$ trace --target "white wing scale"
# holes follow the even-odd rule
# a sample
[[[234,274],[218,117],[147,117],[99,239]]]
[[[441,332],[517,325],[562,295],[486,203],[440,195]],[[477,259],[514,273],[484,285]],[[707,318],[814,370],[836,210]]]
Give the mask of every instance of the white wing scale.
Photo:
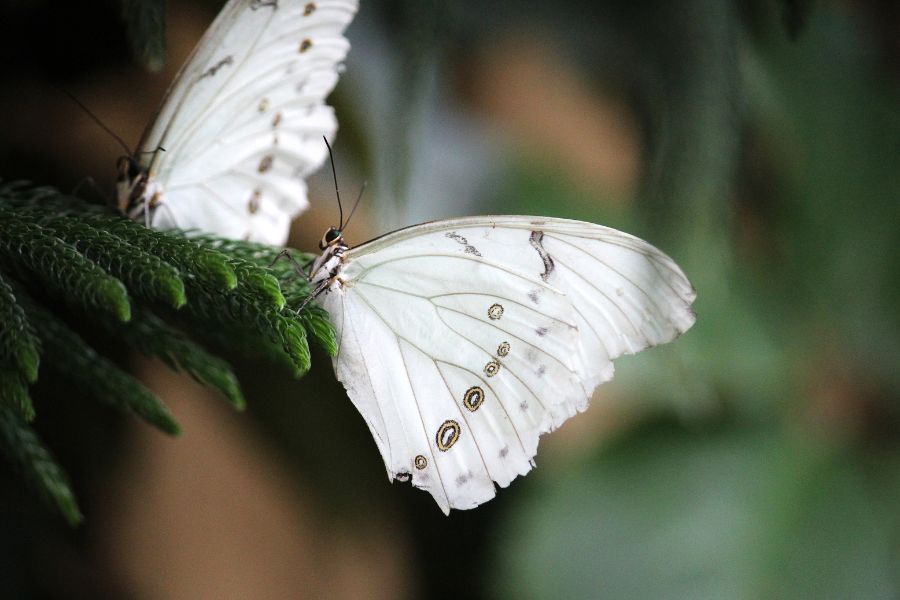
[[[525,217],[481,217],[437,222],[404,229],[347,252],[336,281],[320,300],[333,317],[341,342],[334,369],[373,433],[391,478],[411,479],[414,486],[429,490],[443,510],[471,508],[495,496],[494,482],[503,487],[532,468],[539,437],[586,407],[595,386],[612,377],[612,358],[671,340],[693,324],[693,289],[674,261],[645,242],[610,228],[568,220]]]
[[[153,211],[151,225],[162,229],[178,227],[280,245],[286,241],[290,220],[308,205],[304,178],[321,165],[326,154],[321,136],[332,138],[337,126],[332,109],[323,102],[338,81],[337,65],[343,60],[350,46],[342,33],[358,8],[356,0],[279,1],[231,0],[221,11],[178,76],[155,121],[141,142],[142,161],[163,193],[162,204]]]

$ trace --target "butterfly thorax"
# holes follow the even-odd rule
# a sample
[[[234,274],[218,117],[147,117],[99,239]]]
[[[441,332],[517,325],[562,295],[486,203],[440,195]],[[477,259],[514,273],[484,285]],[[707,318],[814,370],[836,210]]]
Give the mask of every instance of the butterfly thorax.
[[[326,233],[319,245],[323,252],[313,263],[310,273],[310,281],[315,285],[325,284],[326,287],[336,280],[344,264],[344,253],[350,248],[345,242],[341,231],[332,226]]]
[[[160,183],[154,180],[148,170],[131,157],[124,157],[119,162],[119,174],[116,186],[116,204],[120,211],[126,214],[132,219],[136,219],[146,212],[149,212],[161,203],[163,194],[163,189]]]

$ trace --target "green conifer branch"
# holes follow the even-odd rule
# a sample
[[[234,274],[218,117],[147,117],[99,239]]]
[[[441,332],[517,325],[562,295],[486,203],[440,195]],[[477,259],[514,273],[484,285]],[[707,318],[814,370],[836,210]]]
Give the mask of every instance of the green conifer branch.
[[[18,304],[12,287],[0,271],[0,364],[5,364],[15,368],[29,383],[37,380],[40,358],[40,343],[30,323],[27,319],[23,308]]]
[[[165,405],[143,385],[125,373],[109,360],[101,356],[86,342],[52,314],[33,303],[25,303],[26,312],[41,338],[46,360],[45,364],[63,377],[94,396],[99,401],[119,410],[133,413],[165,432],[174,435],[180,434],[180,428]]]
[[[51,189],[0,181],[0,370],[0,409],[5,410],[3,427],[8,453],[73,523],[80,517],[65,478],[25,421],[35,416],[26,382],[36,379],[39,362],[105,403],[141,417],[171,434],[179,428],[164,405],[147,389],[96,352],[49,308],[39,306],[29,291],[44,299],[44,288],[71,304],[77,315],[101,324],[110,336],[147,355],[158,357],[172,368],[185,371],[202,384],[218,388],[236,408],[244,407],[244,399],[230,366],[187,336],[195,334],[234,350],[262,352],[289,367],[298,377],[310,368],[309,333],[332,354],[336,351],[335,333],[324,310],[310,303],[298,312],[311,290],[308,280],[287,260],[274,262],[282,250],[259,244],[193,236],[191,232],[164,232],[148,229],[105,207],[89,204]],[[291,251],[294,260],[305,262],[310,256]],[[158,303],[185,308],[174,313]],[[162,317],[178,321],[180,330],[167,323]]]
[[[28,182],[0,182],[0,207],[4,204],[14,208],[28,208],[37,209],[55,217],[65,217],[77,219],[94,227],[105,230],[134,246],[174,266],[182,273],[191,273],[209,285],[230,289],[237,285],[237,279],[226,255],[195,244],[181,236],[173,235],[162,235],[122,216],[108,207],[90,204],[71,196],[66,196],[51,188],[43,187],[29,187]]]
[[[51,504],[55,505],[70,525],[77,525],[83,518],[67,477],[37,435],[14,409],[0,404],[0,446],[7,457],[24,475],[38,494]]]
[[[10,368],[8,364],[0,362],[0,404],[13,409],[17,411],[24,420],[31,422],[35,417],[35,410],[28,391],[28,387],[26,382],[17,370]]]
[[[248,261],[231,256],[229,262],[240,280],[239,285],[241,292],[250,296],[255,296],[266,305],[277,311],[282,309],[285,304],[285,298],[282,293],[278,279],[261,267]]]
[[[334,357],[337,355],[338,347],[337,336],[334,327],[329,318],[327,311],[317,305],[308,304],[300,314],[300,319],[304,326],[313,336],[321,348],[325,350],[329,356]]]
[[[271,336],[273,343],[280,338],[283,350],[291,359],[294,366],[294,377],[301,377],[311,368],[311,359],[306,330],[293,316],[278,314],[270,317],[271,328],[277,335]]]
[[[309,285],[304,276],[297,271],[297,265],[303,265],[311,260],[315,256],[292,249],[286,249],[255,242],[227,239],[206,235],[201,235],[190,238],[195,242],[207,248],[213,249],[258,265],[264,267],[280,280],[295,280],[302,286],[309,290]]]
[[[129,346],[145,355],[159,358],[174,370],[184,371],[201,384],[213,387],[221,391],[233,406],[239,410],[245,409],[245,401],[236,377],[227,362],[209,353],[202,347],[146,309],[139,309],[129,323],[122,327],[110,327],[111,332],[118,333]]]
[[[257,332],[257,339],[261,333],[263,338],[252,345],[258,350],[271,354],[273,349],[264,347],[268,342],[283,353],[279,361],[290,365],[296,376],[300,376],[310,368],[309,350],[306,338],[306,332],[301,322],[290,313],[276,312],[269,303],[260,304],[255,293],[248,293],[244,285],[228,291],[211,291],[188,281],[188,293],[190,300],[185,309],[191,317],[208,324],[210,332],[227,346],[233,346],[232,334],[247,340],[252,332]],[[229,331],[223,331],[223,324],[228,324]]]
[[[285,299],[285,308],[297,314],[297,309],[305,302],[312,290],[311,286],[303,273],[299,272],[299,267],[310,262],[315,256],[290,249],[282,249],[258,243],[224,239],[206,236],[192,238],[198,243],[264,267],[277,278]],[[316,304],[308,303],[298,315],[306,330],[330,356],[335,356],[337,352],[336,334],[326,311]]]
[[[152,230],[123,217],[103,217],[93,215],[88,218],[96,225],[128,241],[139,248],[173,265],[183,273],[191,273],[205,285],[223,289],[232,289],[238,284],[238,280],[227,256],[222,253],[209,250],[175,234],[162,235],[157,231]]]
[[[180,308],[186,301],[184,284],[177,269],[159,258],[142,250],[123,239],[103,229],[99,229],[71,214],[61,217],[32,209],[38,217],[37,221],[58,237],[73,246],[86,257],[98,264],[111,274],[123,281],[130,293],[151,301],[158,300],[166,303],[175,308]]]
[[[126,289],[122,282],[106,273],[100,266],[84,256],[75,248],[54,235],[45,228],[25,218],[14,209],[0,205],[0,230],[4,231],[0,239],[0,263],[27,280],[37,280],[63,298],[73,298],[86,305],[112,314],[122,321],[130,319],[131,308]]]

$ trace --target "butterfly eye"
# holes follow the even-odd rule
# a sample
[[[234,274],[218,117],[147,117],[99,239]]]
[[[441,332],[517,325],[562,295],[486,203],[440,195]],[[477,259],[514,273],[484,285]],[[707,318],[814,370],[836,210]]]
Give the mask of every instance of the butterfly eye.
[[[142,170],[137,162],[129,156],[122,156],[118,159],[117,168],[120,180],[133,180],[140,174]]]
[[[342,237],[342,232],[338,229],[331,227],[325,235],[323,239],[326,245],[331,245]]]
[[[330,227],[319,243],[319,248],[324,251],[327,247],[332,245],[342,237],[342,232],[338,229],[334,227]]]

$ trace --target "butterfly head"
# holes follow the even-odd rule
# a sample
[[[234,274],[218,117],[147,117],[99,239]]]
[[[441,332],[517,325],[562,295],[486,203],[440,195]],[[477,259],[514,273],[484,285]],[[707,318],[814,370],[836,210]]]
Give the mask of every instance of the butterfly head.
[[[143,188],[146,182],[147,176],[147,171],[134,157],[127,155],[122,155],[117,162],[117,169],[118,173],[117,182],[116,202],[120,211],[125,212],[134,204],[136,197],[143,195]]]
[[[118,158],[117,163],[118,180],[121,181],[135,179],[140,173],[140,165],[134,158],[128,155],[123,155]]]
[[[341,230],[333,226],[327,231],[319,243],[319,248],[324,251],[327,248],[343,243],[343,235]]]

